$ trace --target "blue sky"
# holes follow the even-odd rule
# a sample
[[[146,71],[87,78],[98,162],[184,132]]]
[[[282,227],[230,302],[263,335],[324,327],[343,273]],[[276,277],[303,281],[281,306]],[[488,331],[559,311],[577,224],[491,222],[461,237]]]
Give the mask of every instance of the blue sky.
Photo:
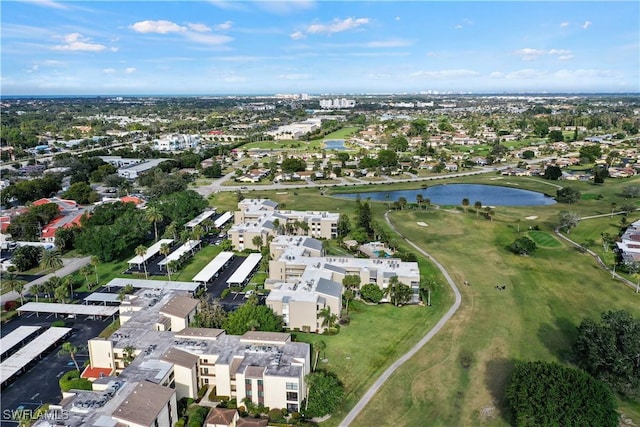
[[[550,2],[494,2],[282,1],[113,1],[99,2],[32,0],[28,1],[1,1],[1,90],[3,95],[133,94],[412,93],[423,91],[488,92],[640,92],[640,2]]]

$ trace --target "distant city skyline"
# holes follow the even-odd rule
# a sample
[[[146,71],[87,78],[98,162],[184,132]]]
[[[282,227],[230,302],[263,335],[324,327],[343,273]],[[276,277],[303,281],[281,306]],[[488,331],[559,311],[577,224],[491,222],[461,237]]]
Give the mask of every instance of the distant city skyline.
[[[28,0],[1,2],[1,95],[256,95],[282,93],[326,94],[452,92],[457,93],[598,93],[640,93],[640,2],[620,2],[459,2],[259,1],[112,1],[108,2]]]

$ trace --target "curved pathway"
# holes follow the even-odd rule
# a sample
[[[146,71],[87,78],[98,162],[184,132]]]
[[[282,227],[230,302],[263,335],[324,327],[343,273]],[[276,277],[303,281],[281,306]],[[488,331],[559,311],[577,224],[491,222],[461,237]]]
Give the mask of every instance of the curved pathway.
[[[427,334],[406,353],[385,370],[384,372],[365,393],[360,400],[345,417],[340,424],[341,427],[345,427],[350,425],[374,396],[380,388],[399,367],[411,358],[428,342],[434,337],[451,318],[461,305],[462,297],[454,281],[444,267],[433,257],[400,233],[388,219],[388,210],[385,214],[385,219],[393,231],[400,236],[409,244],[419,252],[430,260],[442,273],[453,291],[455,295],[455,302],[447,312]]]

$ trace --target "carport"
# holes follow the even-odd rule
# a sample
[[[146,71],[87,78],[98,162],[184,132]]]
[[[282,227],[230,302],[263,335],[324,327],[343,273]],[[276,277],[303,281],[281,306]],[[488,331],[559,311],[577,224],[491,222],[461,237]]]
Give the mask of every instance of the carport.
[[[101,304],[106,306],[107,303],[116,304],[120,304],[120,299],[118,294],[108,293],[95,292],[82,299],[87,304],[91,304],[96,305],[95,303]]]
[[[75,316],[80,315],[88,316],[92,318],[114,316],[118,313],[119,309],[118,307],[108,306],[76,304],[42,303],[44,302],[29,302],[26,304],[17,308],[17,312],[35,313],[37,317],[41,313],[46,313],[53,314],[57,317],[59,315],[75,317]]]

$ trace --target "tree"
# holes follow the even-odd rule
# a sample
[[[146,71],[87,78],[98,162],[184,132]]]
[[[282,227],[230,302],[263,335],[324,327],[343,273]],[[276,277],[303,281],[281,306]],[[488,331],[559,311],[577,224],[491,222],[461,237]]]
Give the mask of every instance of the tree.
[[[171,260],[166,264],[169,281],[171,281],[171,275],[172,273],[177,271],[179,267],[179,261],[177,260]]]
[[[65,303],[70,294],[69,293],[69,288],[64,284],[59,284],[54,290],[54,297],[57,301],[61,303]]]
[[[229,314],[224,323],[224,328],[228,335],[241,335],[250,330],[267,331],[278,332],[282,330],[283,326],[282,317],[277,315],[268,307],[264,305],[258,305],[258,301],[256,296],[252,295],[245,304],[241,306],[235,311]]]
[[[397,152],[406,152],[408,149],[409,144],[406,138],[401,136],[397,136],[392,139],[388,144],[388,149]]]
[[[562,171],[560,167],[555,165],[551,165],[546,167],[544,172],[542,176],[544,179],[551,180],[557,180],[562,177]]]
[[[98,257],[96,256],[92,256],[90,262],[91,264],[94,268],[94,270],[96,278],[96,286],[100,285],[99,284],[98,267],[100,261]]]
[[[164,261],[166,261],[168,256],[170,253],[171,252],[170,247],[167,243],[162,243],[159,249],[159,253],[162,255],[164,255]]]
[[[135,254],[143,260],[142,262],[145,274],[145,277],[148,278],[148,275],[146,265],[146,260],[144,260],[145,254],[146,256],[147,249],[144,245],[139,245],[135,250]]]
[[[582,371],[555,364],[537,361],[517,364],[505,392],[505,397],[515,417],[515,425],[520,426],[591,426],[616,427],[618,422],[615,397],[606,385]]]
[[[412,295],[412,291],[410,287],[400,282],[397,276],[393,276],[389,281],[388,287],[385,289],[385,293],[389,296],[389,299],[392,304],[396,306],[400,306],[407,303],[411,300]]]
[[[223,307],[218,300],[211,300],[205,297],[201,298],[199,310],[195,315],[192,323],[192,327],[211,328],[222,329],[227,318],[227,314]]]
[[[343,398],[344,392],[343,386],[334,374],[321,371],[316,371],[306,376],[306,382],[309,388],[309,392],[302,412],[306,418],[321,417],[325,415],[330,414],[336,410],[340,404]]]
[[[508,250],[509,250],[515,254],[522,255],[531,255],[536,249],[536,243],[531,239],[527,237],[520,237],[508,246]]]
[[[334,327],[338,319],[337,315],[331,312],[330,306],[326,306],[319,311],[318,315],[322,320],[321,326],[324,328],[330,329]]]
[[[595,377],[609,385],[612,389],[621,394],[636,399],[640,396],[640,318],[633,317],[629,312],[623,310],[619,311],[609,311],[601,315],[600,324],[590,319],[584,319],[577,329],[578,333],[573,349],[574,358],[577,365]]]
[[[478,215],[482,207],[482,202],[480,201],[476,201],[474,204],[474,208],[476,213],[476,217],[478,217]]]
[[[252,239],[252,243],[255,248],[260,251],[262,248],[263,244],[263,240],[262,235],[255,235]]]
[[[559,142],[564,141],[564,136],[561,130],[553,130],[549,131],[548,136],[549,142],[553,143],[554,142]]]
[[[75,356],[79,352],[79,348],[75,346],[70,342],[65,342],[64,344],[63,342],[61,349],[58,354],[63,355],[69,355],[75,366],[77,371],[79,372],[80,370]]]
[[[398,204],[400,205],[400,209],[403,210],[407,203],[408,202],[406,198],[401,196],[398,200]]]
[[[162,222],[164,218],[159,208],[153,206],[149,206],[145,211],[145,216],[146,220],[153,224],[154,228],[155,236],[155,240],[158,241],[158,231],[157,226],[158,222]]]
[[[622,188],[622,195],[626,198],[635,198],[640,196],[640,185],[630,185]]]
[[[468,207],[470,203],[469,199],[467,198],[463,198],[462,203],[463,209],[466,213]]]
[[[22,306],[24,303],[24,295],[23,295],[26,283],[24,280],[20,280],[15,274],[9,273],[6,278],[3,278],[4,284],[3,282],[3,286],[14,292],[18,293],[20,298],[21,304]]]
[[[316,355],[313,370],[315,373],[317,366],[317,365],[320,355],[320,353],[326,349],[326,344],[324,341],[320,340],[313,344],[314,351],[315,349]]]
[[[59,252],[56,250],[43,250],[40,260],[40,267],[45,270],[53,270],[55,276],[57,270],[63,266],[63,262]]]
[[[418,209],[421,209],[421,205],[424,201],[424,196],[421,194],[417,194],[416,197],[416,202],[418,206]]]
[[[346,236],[350,231],[351,229],[351,225],[348,216],[346,215],[341,214],[339,217],[337,227],[337,231],[338,237],[342,238]]]
[[[360,294],[363,299],[375,303],[379,303],[382,298],[383,298],[384,294],[383,290],[379,288],[376,284],[370,283],[361,287]]]
[[[580,199],[581,195],[580,191],[574,189],[569,187],[564,187],[557,190],[556,195],[556,201],[560,203],[564,203],[571,204],[576,202]]]
[[[589,163],[593,163],[597,159],[599,159],[602,155],[602,150],[599,144],[594,144],[592,145],[586,145],[580,148],[579,153],[581,158],[586,159]]]
[[[129,345],[130,346],[126,346],[123,350],[123,355],[122,359],[125,367],[126,367],[132,363],[135,359],[135,349],[134,347]]]
[[[73,200],[80,204],[90,204],[99,201],[99,196],[97,192],[93,190],[89,184],[85,182],[74,182],[69,188],[63,195],[63,198]]]
[[[581,217],[577,213],[566,211],[561,211],[559,214],[559,221],[558,228],[566,232],[569,234],[571,229],[577,225]]]
[[[395,167],[398,163],[398,158],[396,152],[392,150],[380,150],[378,153],[377,160],[378,164],[383,167]]]

